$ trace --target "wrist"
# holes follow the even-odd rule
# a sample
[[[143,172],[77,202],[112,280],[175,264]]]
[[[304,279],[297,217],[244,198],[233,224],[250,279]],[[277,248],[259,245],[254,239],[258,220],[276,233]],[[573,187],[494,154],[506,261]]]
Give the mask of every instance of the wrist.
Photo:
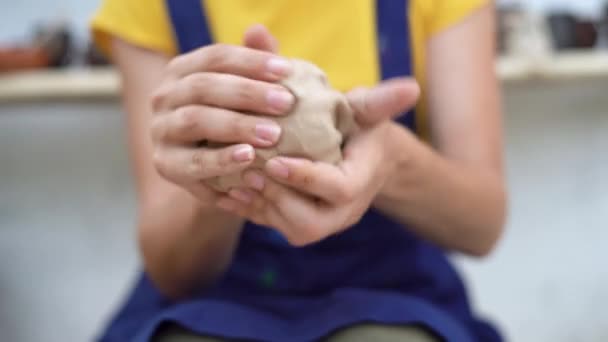
[[[387,158],[389,167],[384,184],[377,196],[381,198],[396,199],[404,196],[404,192],[411,188],[416,181],[417,170],[423,163],[425,153],[421,141],[409,130],[396,123],[391,122],[387,136]]]

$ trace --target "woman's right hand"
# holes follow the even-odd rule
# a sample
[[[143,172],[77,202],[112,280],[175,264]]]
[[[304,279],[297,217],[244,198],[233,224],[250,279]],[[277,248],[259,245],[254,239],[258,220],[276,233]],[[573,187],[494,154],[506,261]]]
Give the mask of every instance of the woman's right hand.
[[[167,66],[164,79],[151,98],[151,105],[154,115],[151,126],[155,169],[161,176],[187,190],[199,199],[204,206],[214,206],[217,194],[202,182],[210,178],[236,172],[247,168],[255,158],[254,147],[266,147],[274,145],[278,140],[281,133],[280,127],[273,120],[243,113],[248,112],[269,115],[281,115],[289,111],[295,100],[292,94],[277,82],[290,73],[289,61],[270,52],[246,47],[218,44],[214,44],[174,58]],[[213,149],[202,146],[204,141],[229,143],[226,148]]]

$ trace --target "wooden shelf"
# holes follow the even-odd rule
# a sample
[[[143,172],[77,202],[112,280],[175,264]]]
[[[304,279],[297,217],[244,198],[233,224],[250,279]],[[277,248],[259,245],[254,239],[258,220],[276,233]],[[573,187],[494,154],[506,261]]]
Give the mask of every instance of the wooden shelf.
[[[113,98],[117,96],[120,84],[119,78],[114,69],[107,67],[101,68],[29,71],[0,75],[0,102],[11,102],[57,100],[69,100],[103,98]]]
[[[567,51],[537,59],[516,57],[503,57],[498,60],[497,65],[497,70],[501,79],[506,81],[513,80],[522,80],[535,78],[548,79],[581,78],[579,77],[604,77],[608,76],[608,52],[604,51]]]
[[[105,99],[113,99],[117,97],[120,85],[119,78],[115,70],[109,67],[100,68],[33,71],[0,75],[0,103],[13,102],[57,100]],[[501,57],[497,62],[497,71],[501,80],[505,81],[533,79],[558,79],[584,77],[603,77],[608,76],[608,52],[568,51],[538,59],[529,59],[518,57]]]

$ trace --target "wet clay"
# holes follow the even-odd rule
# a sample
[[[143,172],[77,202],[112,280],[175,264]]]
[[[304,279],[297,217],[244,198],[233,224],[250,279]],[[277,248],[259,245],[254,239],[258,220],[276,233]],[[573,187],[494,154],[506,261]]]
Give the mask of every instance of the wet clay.
[[[251,168],[258,169],[263,169],[266,161],[276,156],[283,156],[304,158],[315,161],[321,161],[335,164],[342,159],[342,146],[345,138],[356,129],[353,112],[343,94],[331,88],[323,71],[313,64],[302,60],[292,59],[293,72],[280,83],[291,91],[296,100],[291,112],[284,116],[263,116],[276,122],[282,127],[282,132],[279,142],[271,148],[255,148],[256,158]],[[221,192],[227,192],[232,188],[242,186],[242,172],[210,179],[206,182],[214,189]],[[209,142],[208,147],[222,147],[227,145]]]

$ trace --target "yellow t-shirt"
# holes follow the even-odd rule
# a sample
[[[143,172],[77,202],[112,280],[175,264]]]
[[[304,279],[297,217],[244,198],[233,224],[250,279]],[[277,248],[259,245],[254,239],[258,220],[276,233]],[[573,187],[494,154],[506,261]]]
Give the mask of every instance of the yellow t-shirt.
[[[210,28],[216,42],[240,44],[245,29],[253,24],[262,23],[275,35],[280,43],[280,54],[310,60],[325,70],[332,85],[341,90],[347,90],[357,86],[372,86],[380,80],[379,66],[377,54],[375,0],[205,0],[204,4]],[[110,37],[115,36],[138,46],[161,52],[171,56],[177,54],[177,46],[166,5],[166,0],[104,0],[92,22],[94,37],[103,50],[108,54]],[[489,0],[409,0],[410,36],[414,75],[423,89],[423,96],[417,109],[418,128],[426,132],[424,91],[425,87],[425,44],[432,35],[460,21],[472,12],[486,4]],[[314,26],[309,19],[314,17]]]

